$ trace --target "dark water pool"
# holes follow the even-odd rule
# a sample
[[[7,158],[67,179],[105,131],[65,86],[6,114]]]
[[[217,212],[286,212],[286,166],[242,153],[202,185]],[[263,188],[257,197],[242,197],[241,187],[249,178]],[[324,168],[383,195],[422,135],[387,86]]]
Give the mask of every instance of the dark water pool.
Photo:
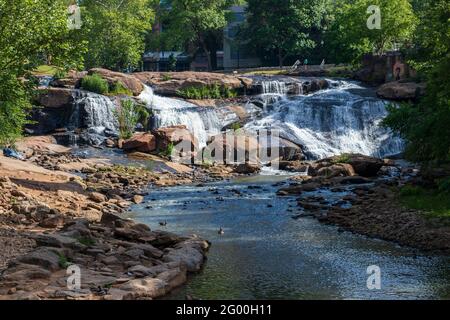
[[[145,204],[135,208],[133,215],[137,220],[148,224],[153,228],[160,228],[157,222],[167,220],[166,230],[182,234],[196,234],[213,242],[203,272],[191,277],[189,283],[168,298],[184,299],[187,294],[203,299],[409,299],[450,298],[450,259],[436,256],[424,256],[409,248],[403,248],[391,243],[346,233],[339,233],[336,227],[322,225],[312,218],[291,219],[297,210],[295,198],[280,198],[274,194],[278,188],[272,185],[284,177],[265,176],[224,183],[218,183],[201,186],[188,186],[165,188],[152,191]],[[378,265],[381,270],[381,290],[371,290],[367,288],[367,266]],[[217,233],[221,226],[226,233],[221,236]],[[148,204],[153,208],[147,209]]]

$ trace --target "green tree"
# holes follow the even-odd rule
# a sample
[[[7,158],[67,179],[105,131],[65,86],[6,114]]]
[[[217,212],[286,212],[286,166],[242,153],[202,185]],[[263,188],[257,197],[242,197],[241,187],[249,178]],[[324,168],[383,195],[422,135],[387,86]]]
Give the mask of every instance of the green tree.
[[[26,112],[30,105],[30,95],[36,83],[31,75],[31,71],[44,62],[51,60],[52,64],[66,68],[81,67],[84,42],[73,41],[77,38],[78,30],[70,30],[68,26],[68,9],[66,0],[0,0],[0,145],[11,144],[21,134],[23,125],[27,122]]]
[[[152,7],[154,0],[81,0],[80,4],[83,8],[82,16],[87,38],[89,42],[88,49],[85,59],[86,68],[98,67],[102,67],[114,70],[121,71],[133,69],[138,66],[145,48],[145,39],[147,34],[151,29],[152,22],[154,18]]]
[[[147,34],[146,41],[146,51],[180,51],[184,46],[183,39],[180,38],[180,36],[173,32],[166,32],[166,27],[170,25],[172,20],[170,3],[165,1],[155,1],[152,8],[155,13],[155,20],[154,22],[155,26],[152,31]]]
[[[269,53],[277,55],[280,67],[282,67],[287,56],[304,54],[309,50],[315,47],[316,43],[312,37],[312,33],[316,32],[322,28],[328,1],[324,0],[249,0],[247,10],[247,24],[241,35],[244,38],[249,40],[249,44],[258,52],[263,53]]]
[[[213,40],[217,36],[217,32],[222,30],[227,24],[231,16],[229,8],[233,5],[242,2],[239,0],[170,0],[170,20],[167,27],[168,27],[167,33],[180,41],[184,43],[198,45],[204,52],[208,60],[208,69],[212,70],[212,60],[211,56],[215,54],[214,50],[211,50],[212,45],[218,42]]]
[[[338,62],[354,62],[359,60],[363,54],[375,52],[381,54],[393,47],[394,43],[404,44],[411,40],[417,21],[410,3],[408,0],[360,0],[350,1],[340,0],[335,3],[335,13],[333,23],[325,38],[326,45],[329,49],[330,54],[328,59]],[[373,5],[380,7],[381,28],[370,29],[367,24],[371,15],[367,9]]]
[[[407,142],[406,154],[409,159],[421,162],[450,161],[450,78],[448,74],[450,67],[450,3],[446,0],[437,0],[422,7],[423,11],[419,13],[420,21],[417,30],[416,38],[418,50],[421,54],[416,62],[420,72],[424,74],[427,84],[425,97],[415,104],[403,104],[399,106],[393,106],[389,108],[390,113],[384,123],[405,138]]]

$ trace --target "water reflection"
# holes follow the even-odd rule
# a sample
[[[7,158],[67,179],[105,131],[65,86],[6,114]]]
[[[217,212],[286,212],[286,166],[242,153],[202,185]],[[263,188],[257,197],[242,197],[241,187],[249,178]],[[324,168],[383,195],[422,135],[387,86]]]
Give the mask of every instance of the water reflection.
[[[183,234],[197,234],[211,241],[212,245],[205,268],[200,274],[193,276],[187,285],[176,292],[170,298],[183,299],[187,293],[200,299],[403,299],[426,298],[450,298],[449,258],[420,256],[414,249],[403,248],[387,242],[350,234],[337,232],[337,228],[320,224],[312,218],[291,219],[297,212],[296,199],[275,197],[275,183],[287,177],[260,176],[227,183],[211,184],[199,187],[191,186],[175,187],[151,191],[148,202],[135,210],[134,217],[156,229],[159,221],[168,220],[167,230]],[[371,291],[366,288],[366,268],[370,265],[379,265],[382,273],[382,290]],[[226,232],[222,237],[217,234],[220,227]],[[144,209],[150,204],[152,209]]]

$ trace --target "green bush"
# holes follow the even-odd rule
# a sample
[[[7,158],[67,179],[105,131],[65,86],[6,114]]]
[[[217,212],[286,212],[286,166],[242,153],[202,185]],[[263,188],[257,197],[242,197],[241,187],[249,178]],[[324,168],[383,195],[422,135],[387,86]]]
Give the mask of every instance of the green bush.
[[[94,74],[90,76],[85,76],[82,80],[81,84],[81,88],[85,90],[100,94],[107,94],[109,91],[109,87],[108,82],[99,75],[98,74]]]
[[[68,268],[72,264],[64,254],[60,253],[59,255],[58,253],[58,258],[59,266],[64,269]]]
[[[27,83],[23,83],[15,76],[11,74],[5,74],[0,71],[0,147],[9,146],[13,146],[16,140],[21,137],[23,126],[29,123],[28,116],[31,106],[29,100],[31,88],[27,88]]]
[[[121,139],[130,139],[133,135],[136,126],[139,120],[139,115],[135,108],[135,103],[131,100],[125,100],[121,102],[121,106],[115,110],[115,114],[119,124],[119,135]]]
[[[174,150],[174,146],[173,142],[170,142],[167,147],[166,152],[165,150],[165,155],[169,157],[172,156]]]
[[[137,114],[138,118],[138,123],[141,123],[146,131],[148,130],[148,124],[151,114],[151,112],[143,105],[138,104],[134,106],[134,109]]]
[[[427,189],[417,186],[407,185],[400,189],[399,196],[400,202],[406,207],[422,211],[426,213],[426,216],[433,217],[441,217],[450,218],[450,198],[448,192],[443,192],[437,189]]]
[[[114,83],[113,83],[109,91],[110,94],[113,95],[124,95],[133,96],[133,95],[132,91],[127,88],[119,81],[118,81]]]
[[[213,99],[232,98],[237,96],[236,91],[225,86],[220,87],[217,83],[212,85],[200,86],[201,87],[196,86],[188,87],[177,91],[177,94],[182,97],[188,99],[193,99],[197,100],[206,99]]]
[[[234,131],[239,131],[237,130],[241,129],[241,127],[240,123],[236,122],[237,123],[233,123],[231,126],[231,129]]]
[[[404,197],[411,196],[416,196],[421,194],[422,193],[422,189],[420,187],[409,185],[405,185],[400,191],[400,196]]]
[[[445,193],[450,193],[450,177],[446,177],[448,178],[441,179],[438,183],[438,188],[440,192]]]
[[[343,163],[344,164],[349,162],[350,160],[350,155],[348,154],[343,154],[338,156],[334,158],[333,158],[332,162],[335,164]]]
[[[67,73],[66,71],[61,69],[56,69],[58,70],[54,73],[53,77],[55,80],[62,79],[66,78],[67,77]]]

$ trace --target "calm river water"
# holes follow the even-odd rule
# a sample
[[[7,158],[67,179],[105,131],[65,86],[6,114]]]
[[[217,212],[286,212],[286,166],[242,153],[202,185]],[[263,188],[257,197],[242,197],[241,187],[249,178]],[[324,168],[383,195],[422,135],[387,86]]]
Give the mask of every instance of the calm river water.
[[[291,219],[297,211],[296,198],[279,198],[275,193],[278,187],[273,184],[287,178],[278,176],[261,176],[233,181],[194,186],[171,187],[153,190],[145,203],[134,210],[132,216],[156,229],[160,228],[180,234],[196,234],[212,242],[207,262],[202,272],[191,277],[189,283],[168,297],[174,299],[184,299],[187,293],[199,299],[389,299],[450,298],[450,258],[420,255],[417,251],[380,240],[376,240],[345,232],[341,234],[336,227],[323,225],[311,218]],[[381,290],[368,290],[367,285],[367,266],[376,265],[381,268]],[[167,220],[167,227],[159,227],[158,222]],[[224,235],[219,235],[218,230],[222,227],[225,231]]]

